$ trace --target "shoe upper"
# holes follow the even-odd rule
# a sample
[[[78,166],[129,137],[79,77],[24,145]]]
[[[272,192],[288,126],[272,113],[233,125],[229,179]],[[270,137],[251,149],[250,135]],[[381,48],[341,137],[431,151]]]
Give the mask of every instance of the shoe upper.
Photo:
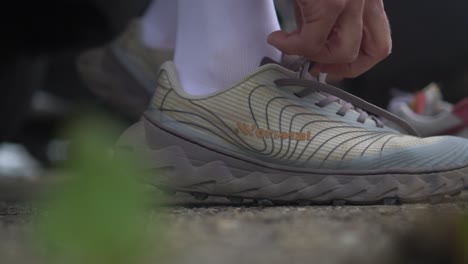
[[[182,137],[230,155],[287,167],[315,170],[378,171],[382,170],[399,171],[444,170],[468,165],[468,141],[454,137],[443,137],[421,138],[400,133],[393,129],[379,125],[378,121],[370,116],[362,119],[362,112],[355,108],[347,107],[343,113],[343,102],[336,100],[323,104],[327,99],[327,95],[321,92],[314,92],[305,99],[297,96],[297,92],[305,88],[293,84],[288,87],[279,87],[276,82],[281,79],[297,79],[299,74],[275,64],[266,64],[231,88],[205,96],[193,96],[185,93],[179,83],[175,64],[168,62],[161,67],[159,74],[158,85],[149,110],[145,115],[151,122]]]

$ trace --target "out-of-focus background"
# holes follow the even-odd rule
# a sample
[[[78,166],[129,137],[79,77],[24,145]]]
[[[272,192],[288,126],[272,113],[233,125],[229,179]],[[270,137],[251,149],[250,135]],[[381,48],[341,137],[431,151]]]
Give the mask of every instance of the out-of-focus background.
[[[77,70],[76,61],[83,51],[106,44],[120,36],[131,20],[144,12],[150,0],[53,0],[27,1],[9,1],[2,6],[2,42],[0,70],[0,264],[3,248],[14,258],[24,250],[21,237],[24,226],[32,225],[30,219],[36,207],[16,202],[32,195],[37,184],[28,185],[23,182],[34,182],[68,159],[71,140],[62,131],[63,126],[88,109],[105,113],[124,127],[136,119],[118,111],[90,92]],[[289,260],[295,263],[311,262],[315,257],[321,263],[387,262],[397,263],[426,256],[423,262],[410,263],[466,263],[462,252],[467,247],[456,234],[460,216],[466,213],[467,201],[466,197],[439,205],[409,205],[402,207],[323,207],[313,208],[291,207],[262,209],[250,205],[235,207],[228,206],[222,201],[194,202],[185,197],[177,197],[174,206],[163,210],[165,222],[172,222],[169,247],[177,254],[177,263],[236,263],[240,262],[281,263]],[[444,2],[433,0],[416,0],[410,1],[386,0],[385,4],[392,26],[394,46],[392,55],[369,72],[353,80],[346,80],[337,85],[348,91],[386,109],[391,97],[389,92],[393,89],[412,92],[422,89],[430,83],[438,82],[448,102],[455,103],[468,96],[468,34],[464,31],[468,26],[468,2],[464,0],[451,0]],[[284,28],[295,28],[290,0],[277,0],[278,15]],[[434,230],[419,224],[420,215],[434,215],[453,215],[457,220],[444,219],[437,223],[446,229]],[[76,133],[80,135],[80,127],[75,127]],[[119,136],[117,131],[108,137]],[[15,202],[3,203],[4,199]],[[20,177],[21,183],[13,179]]]

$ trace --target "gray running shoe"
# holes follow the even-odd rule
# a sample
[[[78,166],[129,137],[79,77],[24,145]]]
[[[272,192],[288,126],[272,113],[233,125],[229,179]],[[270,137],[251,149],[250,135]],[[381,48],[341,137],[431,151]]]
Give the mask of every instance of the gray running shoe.
[[[78,59],[77,64],[78,70],[82,78],[91,91],[104,101],[122,114],[133,119],[137,120],[147,107],[156,86],[159,67],[165,62],[173,59],[173,51],[148,48],[141,43],[140,22],[136,20],[131,23],[121,37],[105,47],[97,48],[83,53]]]
[[[327,203],[332,202],[339,205],[347,203],[358,204],[378,203],[393,204],[399,201],[424,201],[438,198],[459,192],[468,178],[468,141],[454,137],[421,138],[407,134],[414,134],[414,130],[401,120],[383,110],[332,86],[302,78],[307,70],[295,72],[274,63],[267,63],[233,87],[207,96],[193,96],[185,93],[179,83],[177,70],[172,62],[167,62],[161,67],[157,87],[149,108],[138,123],[129,128],[121,137],[117,144],[116,153],[136,152],[146,158],[144,171],[149,173],[145,179],[147,183],[166,189],[191,193],[201,200],[209,195],[227,197],[234,201],[240,201],[245,198],[271,202]],[[370,112],[393,122],[406,129],[405,135],[385,126]]]

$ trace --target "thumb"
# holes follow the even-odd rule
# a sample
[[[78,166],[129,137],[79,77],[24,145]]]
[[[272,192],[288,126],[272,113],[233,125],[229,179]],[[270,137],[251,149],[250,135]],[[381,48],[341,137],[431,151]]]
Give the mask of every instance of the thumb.
[[[287,55],[303,55],[302,41],[299,36],[297,31],[290,33],[285,32],[281,31],[277,31],[272,33],[268,37],[268,43]]]

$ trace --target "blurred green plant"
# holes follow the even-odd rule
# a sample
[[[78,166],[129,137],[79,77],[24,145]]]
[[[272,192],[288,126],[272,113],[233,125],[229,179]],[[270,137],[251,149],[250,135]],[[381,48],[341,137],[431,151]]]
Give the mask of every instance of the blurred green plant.
[[[433,214],[430,210],[426,214],[418,216],[417,221],[414,225],[404,233],[396,235],[392,248],[393,250],[384,263],[413,263],[436,264],[464,264],[468,263],[468,218],[464,215],[448,213],[444,215],[438,214]]]
[[[70,158],[66,163],[64,173],[68,176],[62,185],[57,186],[47,198],[45,205],[46,212],[39,216],[37,230],[38,239],[42,245],[47,263],[92,264],[119,264],[142,263],[148,256],[148,251],[153,252],[149,247],[156,247],[149,239],[144,214],[146,199],[142,190],[136,180],[136,170],[135,162],[129,159],[121,159],[115,160],[111,158],[109,146],[112,146],[118,129],[115,124],[104,118],[93,117],[80,120],[68,128],[67,133],[72,139]]]

